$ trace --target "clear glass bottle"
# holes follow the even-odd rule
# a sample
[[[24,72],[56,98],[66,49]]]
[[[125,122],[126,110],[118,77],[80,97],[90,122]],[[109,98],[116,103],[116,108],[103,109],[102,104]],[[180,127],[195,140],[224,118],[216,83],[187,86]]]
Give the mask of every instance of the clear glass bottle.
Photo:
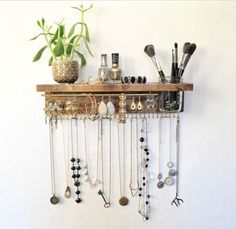
[[[109,69],[107,65],[107,54],[101,54],[101,65],[99,69],[98,70],[98,80],[100,83],[104,83],[104,82],[108,81],[109,77]]]
[[[113,81],[117,81],[119,80],[120,82],[121,78],[121,73],[122,73],[120,68],[119,67],[119,53],[112,53],[112,69],[111,67],[109,71],[110,79]]]

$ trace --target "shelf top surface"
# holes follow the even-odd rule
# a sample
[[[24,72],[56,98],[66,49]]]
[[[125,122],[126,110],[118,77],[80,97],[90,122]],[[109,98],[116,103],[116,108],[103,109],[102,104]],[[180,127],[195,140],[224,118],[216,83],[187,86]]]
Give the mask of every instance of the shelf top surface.
[[[135,84],[118,84],[114,83],[110,84],[83,84],[75,83],[73,84],[41,84],[36,86],[36,88],[37,92],[54,93],[76,93],[74,92],[81,93],[120,93],[125,92],[123,93],[142,92],[148,92],[169,91],[193,91],[193,84],[187,83],[181,83],[175,84],[167,83],[165,84],[161,83],[157,83]]]

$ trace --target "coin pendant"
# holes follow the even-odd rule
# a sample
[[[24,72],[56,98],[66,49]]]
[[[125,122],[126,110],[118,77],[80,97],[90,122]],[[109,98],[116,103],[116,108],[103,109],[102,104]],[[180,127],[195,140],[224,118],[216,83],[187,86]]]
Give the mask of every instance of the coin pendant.
[[[119,199],[119,204],[122,206],[126,206],[128,203],[129,202],[127,197],[124,196]]]
[[[173,178],[171,177],[167,177],[165,180],[165,184],[169,186],[173,184],[174,182]]]
[[[164,182],[163,181],[159,181],[157,184],[157,187],[160,189],[164,187]]]

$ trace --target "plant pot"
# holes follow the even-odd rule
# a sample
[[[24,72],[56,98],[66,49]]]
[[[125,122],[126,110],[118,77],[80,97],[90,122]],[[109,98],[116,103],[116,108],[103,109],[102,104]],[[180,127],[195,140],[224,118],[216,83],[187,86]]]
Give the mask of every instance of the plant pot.
[[[53,79],[58,83],[73,83],[77,80],[79,75],[78,72],[78,61],[76,60],[58,60],[60,61],[55,61],[52,65],[52,71]]]

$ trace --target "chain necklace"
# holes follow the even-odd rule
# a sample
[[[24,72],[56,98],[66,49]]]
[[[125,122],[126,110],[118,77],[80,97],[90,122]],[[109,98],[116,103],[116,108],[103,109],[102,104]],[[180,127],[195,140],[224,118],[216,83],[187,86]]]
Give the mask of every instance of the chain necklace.
[[[177,175],[176,174],[176,172],[173,168],[174,164],[172,160],[172,119],[170,115],[169,120],[169,160],[167,164],[168,169],[169,167],[168,175],[165,179],[165,184],[169,186],[173,184],[174,182],[173,176]]]
[[[125,149],[125,125],[124,123],[122,124],[123,128],[123,143],[122,141],[123,151],[121,156],[121,149],[120,132],[120,124],[118,123],[117,122],[118,139],[118,145],[119,163],[119,171],[120,189],[120,196],[121,196],[119,200],[119,204],[122,206],[126,206],[128,203],[128,199],[129,198],[125,197],[125,167],[124,163]],[[123,171],[123,179],[122,177],[122,173],[121,168]],[[122,160],[122,162],[120,161]],[[121,167],[122,165],[122,169]],[[122,159],[121,158],[122,156]]]
[[[159,136],[159,150],[158,165],[158,180],[157,187],[160,189],[164,187],[164,182],[161,180],[163,176],[161,172],[161,122],[162,118],[160,115],[158,128],[159,132],[158,134]]]
[[[55,204],[59,203],[59,199],[56,195],[55,177],[55,171],[54,154],[54,127],[53,120],[50,116],[49,121],[49,131],[50,149],[50,156],[51,174],[51,179],[52,197],[50,198],[50,202],[55,205]]]
[[[67,147],[66,149],[66,145],[65,130],[65,119],[61,119],[62,131],[63,142],[64,158],[65,175],[66,183],[66,188],[64,194],[65,198],[70,198],[71,196],[71,190],[69,182],[69,151]],[[69,145],[68,143],[67,145]],[[68,139],[69,141],[69,138]]]
[[[134,187],[131,185],[134,183],[133,180],[133,139],[132,132],[133,134],[132,125],[132,116],[130,119],[130,181],[129,186],[131,194],[134,197],[138,193],[139,185],[138,161],[138,120],[136,116],[136,173],[137,171],[136,178],[136,183]]]

